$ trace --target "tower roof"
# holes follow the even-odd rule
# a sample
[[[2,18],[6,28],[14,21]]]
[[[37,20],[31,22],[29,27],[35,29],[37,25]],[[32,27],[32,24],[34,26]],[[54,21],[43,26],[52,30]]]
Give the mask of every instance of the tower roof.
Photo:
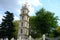
[[[29,6],[27,2],[24,4],[23,3],[22,9],[27,9],[28,11],[28,6]]]

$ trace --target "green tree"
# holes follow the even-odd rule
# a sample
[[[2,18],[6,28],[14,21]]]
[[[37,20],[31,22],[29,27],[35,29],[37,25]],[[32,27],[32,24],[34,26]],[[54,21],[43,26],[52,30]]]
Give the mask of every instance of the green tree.
[[[3,31],[1,28],[2,28],[0,24],[0,37],[1,39],[2,35],[2,31]]]
[[[57,21],[58,17],[53,15],[55,14],[49,11],[46,11],[46,10],[42,8],[43,9],[40,9],[37,13],[36,11],[36,16],[35,17],[31,17],[29,21],[30,21],[30,29],[31,29],[33,30],[29,32],[31,32],[30,35],[34,38],[39,38],[41,35],[49,33],[50,31],[51,30],[57,27],[58,26]],[[32,34],[33,31],[34,34]],[[37,34],[37,35],[36,36],[36,34]]]
[[[60,26],[56,28],[56,30],[60,35]]]
[[[2,16],[4,17],[2,20],[1,26],[2,26],[3,33],[3,37],[8,37],[9,40],[13,37],[14,37],[14,33],[13,35],[14,31],[15,31],[13,22],[14,18],[12,17],[14,17],[13,13],[11,13],[7,11],[5,12],[6,16]]]
[[[18,33],[18,28],[19,24],[18,20],[16,20],[13,22],[15,26],[15,30],[16,30],[14,33],[14,39],[18,40],[17,39]]]
[[[53,31],[54,37],[56,37],[60,36],[60,27],[58,27]]]

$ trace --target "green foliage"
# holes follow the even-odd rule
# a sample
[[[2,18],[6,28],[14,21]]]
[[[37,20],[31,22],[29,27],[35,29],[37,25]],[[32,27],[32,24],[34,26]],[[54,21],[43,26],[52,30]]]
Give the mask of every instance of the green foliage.
[[[56,30],[60,35],[60,26],[56,28]]]
[[[53,31],[54,37],[56,37],[60,36],[60,27],[58,27]]]
[[[55,14],[49,11],[44,11],[46,10],[42,8],[42,9],[39,10],[36,14],[36,16],[30,17],[30,21],[29,19],[30,23],[30,30],[33,30],[29,32],[31,32],[30,34],[34,39],[34,36],[37,38],[41,36],[41,35],[51,32],[49,31],[53,29],[51,28],[55,28],[59,25],[57,24],[58,22],[57,21],[58,17],[53,15]],[[32,36],[32,32],[35,33],[35,35],[33,34]],[[37,35],[38,33],[38,37],[37,37],[36,33]]]
[[[14,18],[12,17],[14,17],[13,13],[11,13],[7,11],[5,12],[6,16],[2,16],[4,17],[2,20],[1,27],[3,28],[1,28],[3,31],[3,35],[2,33],[3,37],[8,37],[9,39],[13,37],[14,37],[13,31],[14,32],[15,31],[13,22]]]
[[[59,34],[56,29],[55,31],[54,29],[53,33],[54,37],[56,37],[60,36],[60,32]]]
[[[29,26],[30,31],[29,29],[30,33],[29,33],[33,38],[37,38],[36,37],[38,38],[41,37],[41,34],[40,34],[38,29],[37,31],[35,26],[36,26],[35,20],[36,22],[36,16],[31,16],[29,20],[29,22],[30,28]]]
[[[17,20],[13,22],[15,26],[15,30],[16,30],[14,33],[14,38],[17,39],[18,33],[18,24],[19,26],[18,20]]]
[[[60,36],[60,27],[59,26],[57,27],[49,33],[49,37],[56,37]]]

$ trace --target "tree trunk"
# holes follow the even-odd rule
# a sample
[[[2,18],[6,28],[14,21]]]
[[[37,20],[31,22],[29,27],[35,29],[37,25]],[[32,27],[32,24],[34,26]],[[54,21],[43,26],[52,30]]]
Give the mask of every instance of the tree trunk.
[[[17,38],[14,38],[14,40],[17,40]]]
[[[8,38],[8,40],[11,40],[11,38]]]
[[[7,39],[10,40],[12,39]]]

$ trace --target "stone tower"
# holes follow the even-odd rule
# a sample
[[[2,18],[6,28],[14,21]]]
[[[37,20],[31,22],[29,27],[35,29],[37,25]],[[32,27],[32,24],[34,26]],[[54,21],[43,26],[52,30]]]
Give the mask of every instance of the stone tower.
[[[18,34],[19,40],[28,40],[29,30],[29,14],[28,16],[29,11],[27,6],[29,5],[25,4],[22,6],[20,17],[19,27],[19,31]]]

